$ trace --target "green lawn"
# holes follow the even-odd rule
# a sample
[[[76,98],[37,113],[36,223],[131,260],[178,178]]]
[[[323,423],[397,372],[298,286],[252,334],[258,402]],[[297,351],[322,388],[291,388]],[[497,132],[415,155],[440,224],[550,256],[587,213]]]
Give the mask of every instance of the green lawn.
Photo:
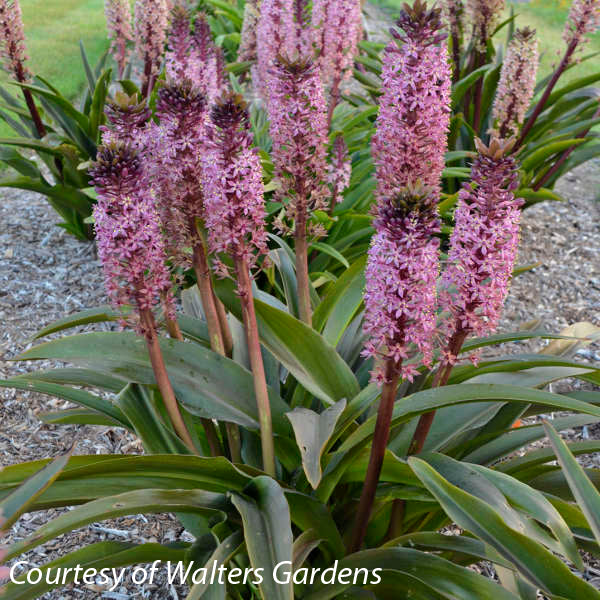
[[[28,64],[31,71],[46,78],[66,96],[72,98],[82,91],[85,81],[85,76],[82,66],[79,48],[79,40],[83,41],[90,61],[93,66],[108,46],[102,0],[21,0],[27,47],[30,58]],[[12,130],[0,121],[0,137],[12,135]],[[7,76],[1,72],[0,77],[2,86],[7,80]]]

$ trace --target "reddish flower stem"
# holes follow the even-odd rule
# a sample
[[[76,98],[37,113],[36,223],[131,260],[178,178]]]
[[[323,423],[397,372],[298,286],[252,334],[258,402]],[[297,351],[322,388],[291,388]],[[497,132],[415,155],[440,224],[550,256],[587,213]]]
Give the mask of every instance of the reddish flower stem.
[[[572,146],[572,147],[563,152],[561,155],[551,168],[536,181],[532,187],[534,191],[539,191],[552,177],[561,167],[566,161],[578,146]],[[589,133],[591,129],[591,126],[576,136],[577,139],[585,138]],[[594,119],[600,117],[600,107],[593,116]]]
[[[339,103],[341,95],[340,89],[341,79],[339,75],[335,77],[332,85],[330,93],[330,100],[328,109],[327,122],[327,130],[330,131],[334,111],[336,107]]]
[[[222,456],[222,451],[215,425],[211,419],[201,418],[201,422],[206,435],[208,445],[210,450],[211,456]],[[165,321],[170,337],[179,341],[184,341],[184,339],[177,321],[178,320],[169,318],[165,312]]]
[[[578,44],[578,40],[573,40],[569,45],[560,63],[548,84],[542,96],[538,102],[533,112],[522,129],[521,134],[512,152],[516,152],[522,145],[525,139],[537,120],[542,111],[543,111],[550,96],[559,79],[569,65],[570,60],[576,49]]]
[[[198,454],[186,425],[181,414],[177,400],[169,378],[156,331],[156,324],[154,316],[150,310],[146,308],[140,308],[139,311],[141,323],[157,385],[162,395],[166,410],[175,431],[180,438],[190,450],[193,454]]]
[[[383,385],[367,472],[355,520],[353,536],[349,549],[350,554],[359,551],[363,544],[372,510],[377,486],[382,467],[390,432],[390,428],[399,379],[399,369],[394,360],[387,360],[385,367],[385,373],[386,383]]]
[[[306,208],[298,206],[298,212],[295,225],[295,241],[296,269],[298,296],[299,315],[301,320],[308,325],[312,327],[312,310],[310,296],[310,284],[308,268],[308,249],[306,225]]]
[[[263,461],[263,470],[274,478],[276,473],[274,444],[269,396],[261,350],[250,277],[247,261],[243,258],[235,257],[235,264],[244,325],[245,329],[258,411]]]
[[[215,295],[213,290],[208,260],[202,239],[198,233],[196,242],[193,248],[193,264],[197,279],[197,285],[200,295],[208,327],[211,349],[223,356],[228,356],[221,326],[222,322],[219,316],[218,306],[219,302]],[[231,457],[234,462],[241,462],[241,437],[237,425],[230,423],[226,423],[226,429]],[[227,324],[229,347],[232,348],[231,334]],[[192,232],[196,229],[195,221],[189,226],[193,227]],[[226,325],[226,315],[222,323]]]

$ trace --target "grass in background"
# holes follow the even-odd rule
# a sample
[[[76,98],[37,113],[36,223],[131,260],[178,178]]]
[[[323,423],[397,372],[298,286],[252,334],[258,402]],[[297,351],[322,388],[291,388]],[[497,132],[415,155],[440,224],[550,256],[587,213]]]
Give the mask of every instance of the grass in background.
[[[82,90],[85,83],[85,77],[80,56],[79,40],[83,41],[90,63],[94,65],[108,46],[103,9],[103,0],[21,0],[27,47],[30,58],[28,65],[31,71],[44,77],[67,97],[71,99],[77,96]],[[0,120],[0,137],[14,135],[10,127]],[[0,84],[9,89],[14,86],[7,86],[8,77],[3,71],[0,75]]]

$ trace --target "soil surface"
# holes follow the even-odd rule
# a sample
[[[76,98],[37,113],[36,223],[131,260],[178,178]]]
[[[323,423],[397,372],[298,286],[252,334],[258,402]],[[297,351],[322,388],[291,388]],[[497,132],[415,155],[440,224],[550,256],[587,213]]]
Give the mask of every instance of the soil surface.
[[[79,242],[55,225],[59,219],[42,196],[3,188],[0,192],[0,379],[45,365],[15,362],[7,360],[32,345],[31,336],[42,327],[68,314],[106,302],[100,266],[92,244]],[[540,263],[535,269],[518,277],[513,284],[506,306],[502,330],[507,331],[537,319],[546,330],[557,332],[576,322],[588,321],[600,327],[600,202],[595,201],[600,194],[600,161],[592,161],[559,182],[558,190],[567,200],[563,203],[544,203],[526,210],[523,216],[519,264]],[[140,453],[141,447],[133,436],[118,428],[44,425],[36,416],[40,412],[65,408],[65,402],[35,393],[0,388],[0,466],[62,455],[72,449],[77,454]],[[63,536],[24,556],[32,568],[84,545],[105,540],[167,543],[188,536],[171,515],[149,516],[138,515],[90,526]],[[168,584],[163,570],[152,585],[137,586],[129,581],[113,590],[96,585],[63,588],[46,594],[43,598],[54,599],[107,598],[117,600],[132,598],[175,599],[185,597],[186,589]],[[9,544],[26,536],[60,512],[52,510],[23,516],[2,541]],[[600,367],[600,344],[593,344],[577,351],[580,359]],[[571,438],[600,438],[600,426],[563,432]],[[599,587],[600,568],[592,561],[585,576]],[[374,32],[386,26],[386,18],[369,8],[369,21],[379,21],[373,28]],[[567,380],[554,387],[562,391],[583,387],[579,381]],[[580,461],[587,466],[600,466],[599,456],[583,456]],[[525,346],[512,345],[515,350],[522,351]],[[544,343],[534,345],[538,351]]]

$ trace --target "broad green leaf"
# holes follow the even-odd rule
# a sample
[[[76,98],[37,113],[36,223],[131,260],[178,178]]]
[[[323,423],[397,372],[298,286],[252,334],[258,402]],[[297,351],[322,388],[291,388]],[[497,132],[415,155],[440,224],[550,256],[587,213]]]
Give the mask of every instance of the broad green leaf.
[[[436,532],[423,531],[408,533],[387,542],[382,546],[383,548],[408,547],[420,550],[452,552],[469,558],[469,564],[485,560],[492,562],[497,566],[502,565],[507,568],[512,568],[512,564],[500,556],[492,547],[477,539],[461,535],[448,535]],[[451,562],[457,562],[457,557],[453,556]]]
[[[128,384],[117,396],[116,403],[126,417],[143,444],[146,452],[154,454],[189,454],[189,450],[173,432],[161,421],[155,408],[148,397],[148,392],[136,384]]]
[[[447,406],[458,405],[471,402],[496,401],[532,403],[585,413],[600,418],[600,408],[590,404],[548,392],[516,386],[500,384],[462,384],[448,386],[421,391],[403,398],[395,404],[391,426],[396,426],[408,421],[421,414]],[[348,450],[354,446],[371,438],[374,431],[376,416],[374,415],[356,430],[340,447],[340,453]]]
[[[577,146],[589,140],[582,138],[573,138],[573,139],[556,142],[547,145],[532,154],[522,162],[521,167],[526,172],[530,171],[536,168],[553,155],[564,151],[572,147]]]
[[[118,320],[121,316],[120,312],[114,311],[109,305],[105,305],[88,309],[73,314],[56,321],[45,327],[36,333],[33,339],[38,339],[45,336],[71,328],[83,325],[94,323],[112,321]]]
[[[146,489],[113,496],[104,497],[75,508],[65,513],[37,528],[33,534],[21,541],[12,544],[7,550],[5,559],[9,560],[63,534],[97,521],[141,513],[155,513],[172,512],[213,516],[217,512],[232,511],[225,495],[201,490],[160,490]]]
[[[44,381],[39,381],[34,379],[30,379],[25,375],[6,380],[0,380],[0,387],[10,388],[37,392],[57,397],[96,411],[107,416],[123,427],[131,429],[131,425],[126,417],[119,408],[115,406],[109,401],[101,397],[83,390]]]
[[[501,462],[495,468],[503,473],[519,475],[521,471],[525,471],[533,467],[553,461],[557,458],[551,446],[528,451],[522,456],[517,456]],[[576,456],[583,454],[592,454],[600,452],[600,441],[593,440],[588,441],[574,442],[568,445],[570,452]],[[562,429],[557,426],[557,419],[551,422],[553,428],[559,431]],[[537,439],[542,439],[542,435]],[[561,428],[566,429],[566,427]]]
[[[28,511],[29,507],[33,505],[36,500],[55,480],[66,465],[70,457],[68,454],[58,458],[44,467],[37,473],[28,479],[0,502],[0,532],[5,531],[23,514]],[[7,560],[6,555],[3,556]]]
[[[294,600],[293,584],[279,584],[274,579],[273,572],[276,566],[285,561],[289,561],[289,570],[292,566],[292,548],[293,540],[289,508],[282,490],[274,480],[265,476],[255,478],[244,490],[242,494],[232,494],[232,502],[241,514],[244,528],[246,545],[251,564],[254,569],[263,569],[263,582],[259,586],[263,600]]]
[[[350,368],[333,348],[314,330],[287,313],[259,300],[254,300],[261,341],[264,345],[306,389],[327,404],[333,404],[343,398],[353,398],[359,391],[359,385]],[[217,291],[225,305],[236,317],[241,318],[239,300],[230,286],[217,285]]]
[[[493,65],[487,64],[473,71],[468,75],[452,86],[452,104],[455,108],[460,102],[465,94],[473,85],[477,81],[488,72]]]
[[[458,461],[440,454],[432,454],[424,457],[425,461],[450,483],[484,501],[500,514],[505,524],[548,547],[552,551],[561,553],[583,570],[583,565],[570,530],[559,514],[540,492],[506,474],[496,472],[487,468]],[[524,514],[550,529],[557,539],[551,538],[540,526],[534,527],[532,522],[525,518],[519,512]]]
[[[377,575],[384,577],[386,572],[392,571],[402,578],[414,578],[437,593],[439,597],[449,600],[519,600],[516,596],[505,590],[491,580],[473,571],[457,565],[436,555],[407,548],[382,548],[354,553],[339,562],[337,572],[348,568],[355,572],[360,569],[358,573],[358,585],[363,587],[365,568],[368,572],[368,584],[364,586],[377,590],[374,584],[377,580]],[[345,584],[336,579],[333,583],[316,583],[303,600],[329,600],[333,598],[343,598],[342,592],[351,586],[353,582]],[[381,569],[376,574],[374,569]],[[400,598],[412,596],[395,596]]]
[[[212,458],[178,455],[131,456],[125,455],[92,455],[86,456],[73,456],[52,486],[43,492],[30,508],[36,510],[61,506],[71,506],[91,501],[100,497],[147,489],[186,490],[200,489],[222,493],[230,491],[241,491],[250,480],[249,476],[235,467],[223,457]],[[31,476],[48,464],[50,460],[40,460],[5,467],[0,473],[0,499],[4,498]]]
[[[107,374],[89,369],[85,369],[62,367],[60,368],[28,372],[14,377],[13,379],[17,381],[25,380],[32,381],[43,381],[54,383],[80,386],[85,387],[92,387],[117,393],[121,391],[126,384],[123,380],[109,376]]]
[[[467,461],[478,464],[489,465],[499,461],[518,449],[544,437],[544,431],[542,425],[538,424],[511,429],[486,443],[475,440],[471,443],[476,448],[462,458]],[[584,426],[598,421],[597,417],[590,417],[586,415],[572,415],[565,417],[559,417],[552,422],[560,430]]]
[[[548,422],[544,422],[544,427],[565,476],[578,505],[585,515],[597,541],[600,543],[600,494],[585,473],[565,443],[560,437],[556,431]]]
[[[500,514],[485,502],[451,484],[441,476],[427,462],[415,457],[409,457],[408,462],[415,473],[438,500],[449,517],[460,527],[469,531],[493,547],[505,558],[514,564],[518,571],[529,581],[544,591],[553,594],[565,594],[571,597],[600,598],[600,593],[573,574],[563,561],[556,557],[548,550],[538,543],[507,525],[503,520]]]
[[[35,416],[42,422],[51,425],[91,425],[113,427],[122,425],[106,416],[95,411],[81,408],[67,409],[57,411],[50,411],[38,413]]]
[[[322,476],[321,461],[322,456],[339,418],[346,406],[346,400],[342,399],[319,414],[307,408],[297,407],[286,415],[292,424],[297,442],[302,458],[303,469],[311,486],[316,489]]]
[[[324,253],[340,262],[344,267],[349,268],[349,264],[345,257],[338,251],[335,248],[328,244],[320,242],[311,242],[309,249],[314,249]]]
[[[231,422],[254,429],[258,429],[258,417],[251,373],[233,361],[197,344],[191,344],[161,337],[160,344],[172,384],[178,398],[190,412],[199,416]],[[91,367],[130,382],[153,385],[155,381],[144,339],[131,332],[98,332],[65,337],[39,345],[20,355],[17,360],[54,359]],[[271,406],[275,431],[284,433],[289,430],[289,424],[283,415],[289,407],[270,389]]]
[[[353,263],[327,291],[326,295],[316,309],[313,316],[313,326],[318,330],[323,330],[323,338],[332,345],[336,346],[346,328],[353,318],[363,302],[363,295],[365,283],[364,272],[366,261],[366,255]]]

